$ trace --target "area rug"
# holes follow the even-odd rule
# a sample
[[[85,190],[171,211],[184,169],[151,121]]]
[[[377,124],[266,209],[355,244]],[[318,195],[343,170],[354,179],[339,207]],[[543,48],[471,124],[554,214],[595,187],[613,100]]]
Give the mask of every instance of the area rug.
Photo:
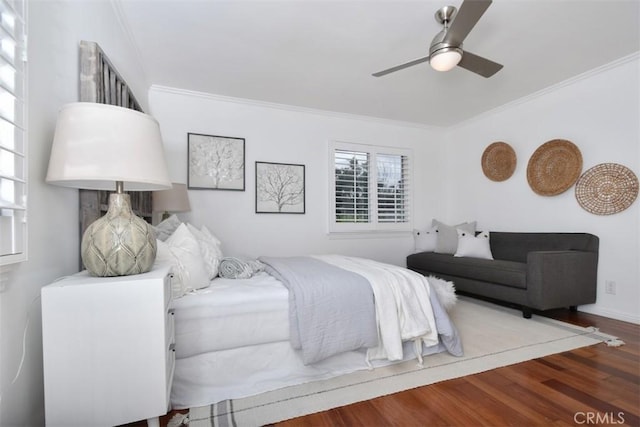
[[[600,332],[594,328],[584,328],[535,315],[530,319],[523,319],[521,311],[461,296],[450,314],[461,335],[465,353],[464,357],[454,357],[447,353],[441,353],[425,357],[423,368],[418,366],[415,360],[369,370],[359,371],[331,379],[292,386],[246,398],[224,401],[214,405],[190,409],[188,421],[190,427],[245,426],[260,426],[338,407],[429,384],[473,374],[545,356],[605,342],[612,346],[622,344],[614,337]]]

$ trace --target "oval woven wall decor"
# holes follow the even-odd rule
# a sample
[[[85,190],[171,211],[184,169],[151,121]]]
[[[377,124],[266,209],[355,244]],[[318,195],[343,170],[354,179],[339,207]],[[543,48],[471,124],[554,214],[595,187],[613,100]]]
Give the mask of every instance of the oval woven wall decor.
[[[634,202],[638,195],[639,187],[638,179],[632,171],[623,165],[612,163],[604,163],[595,166],[586,171],[578,180],[575,191],[577,200],[581,207],[591,213],[598,215],[611,215],[625,210]]]
[[[491,144],[486,148],[482,156],[482,170],[486,177],[493,181],[504,181],[512,176],[516,167],[516,154],[512,147],[507,143],[498,141]]]
[[[577,146],[568,140],[560,139],[555,139],[547,142],[540,146],[533,154],[528,162],[527,173],[527,179],[530,186],[537,194],[544,196],[554,196],[562,193],[571,187],[576,181],[580,175],[582,170],[582,156],[580,151]]]

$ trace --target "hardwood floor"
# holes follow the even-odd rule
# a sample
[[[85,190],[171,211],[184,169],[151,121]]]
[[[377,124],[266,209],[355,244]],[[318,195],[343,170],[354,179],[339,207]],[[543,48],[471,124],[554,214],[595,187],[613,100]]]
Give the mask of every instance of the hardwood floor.
[[[628,323],[580,312],[565,310],[555,310],[539,314],[582,326],[596,326],[603,332],[617,336],[626,343],[621,347],[611,347],[601,344],[541,358],[481,373],[410,390],[278,423],[273,427],[326,426],[571,426],[613,425],[624,426],[640,426],[640,325]],[[166,426],[174,411],[161,419],[161,426]],[[128,427],[145,425],[145,423],[134,423]]]
[[[611,347],[601,344],[541,358],[478,374],[447,381],[275,424],[275,427],[327,426],[542,426],[615,425],[640,426],[640,325],[633,324],[568,310],[554,310],[543,314],[553,318],[582,326],[596,326],[603,332],[617,336],[626,343],[621,347]]]

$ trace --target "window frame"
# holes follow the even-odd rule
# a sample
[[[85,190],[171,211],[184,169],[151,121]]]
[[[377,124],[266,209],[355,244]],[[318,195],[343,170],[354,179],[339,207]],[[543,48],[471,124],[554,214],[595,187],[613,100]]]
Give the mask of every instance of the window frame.
[[[28,257],[28,229],[27,225],[28,211],[27,197],[28,187],[28,181],[27,90],[27,0],[0,0],[0,12],[11,11],[14,25],[13,31],[2,23],[0,31],[0,41],[11,38],[15,43],[13,56],[0,52],[0,62],[14,69],[13,80],[13,85],[3,77],[0,86],[2,93],[14,99],[13,114],[7,113],[3,106],[0,106],[0,120],[5,126],[13,131],[13,138],[10,143],[0,140],[0,150],[4,153],[5,159],[10,158],[9,162],[3,165],[4,173],[0,168],[0,179],[11,189],[11,182],[19,188],[11,191],[13,193],[9,199],[0,200],[0,210],[11,211],[11,215],[1,216],[10,219],[3,221],[3,227],[8,226],[3,232],[2,252],[9,250],[4,254],[0,253],[0,266],[5,266],[26,261]],[[4,43],[0,43],[0,50],[4,49]],[[13,163],[11,167],[6,166]]]
[[[376,234],[388,234],[412,232],[413,210],[414,199],[413,194],[413,151],[408,148],[357,143],[334,140],[330,140],[328,144],[329,203],[328,220],[328,235],[363,234],[367,235]],[[351,151],[361,153],[367,153],[369,157],[368,184],[369,222],[353,222],[345,223],[336,221],[336,188],[335,155],[336,151]],[[398,155],[406,157],[408,187],[405,191],[406,203],[405,213],[408,221],[395,223],[378,221],[378,195],[377,186],[378,180],[377,159],[378,155]]]

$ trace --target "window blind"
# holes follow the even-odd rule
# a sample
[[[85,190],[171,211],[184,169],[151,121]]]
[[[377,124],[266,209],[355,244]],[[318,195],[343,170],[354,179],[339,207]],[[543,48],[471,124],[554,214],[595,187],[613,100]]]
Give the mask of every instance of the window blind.
[[[25,132],[25,97],[26,27],[24,19],[25,1],[0,0],[0,265],[26,260],[27,181],[27,152]]]

